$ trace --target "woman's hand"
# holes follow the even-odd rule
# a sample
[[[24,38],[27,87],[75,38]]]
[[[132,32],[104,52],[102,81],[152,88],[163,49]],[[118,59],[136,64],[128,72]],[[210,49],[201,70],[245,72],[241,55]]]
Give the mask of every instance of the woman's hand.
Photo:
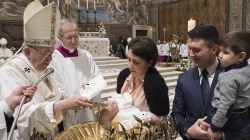
[[[98,121],[102,124],[106,124],[113,120],[114,116],[115,117],[119,110],[117,104],[117,102],[115,101],[107,101],[106,103],[107,105],[104,109],[100,111],[100,115],[98,119]]]

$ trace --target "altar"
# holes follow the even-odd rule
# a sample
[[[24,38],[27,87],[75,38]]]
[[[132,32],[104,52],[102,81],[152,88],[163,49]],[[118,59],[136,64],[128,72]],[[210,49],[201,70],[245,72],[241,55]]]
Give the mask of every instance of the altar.
[[[109,50],[110,40],[108,38],[88,37],[90,38],[86,37],[80,37],[79,40],[79,48],[89,51],[92,55],[93,57],[108,56],[109,52]]]

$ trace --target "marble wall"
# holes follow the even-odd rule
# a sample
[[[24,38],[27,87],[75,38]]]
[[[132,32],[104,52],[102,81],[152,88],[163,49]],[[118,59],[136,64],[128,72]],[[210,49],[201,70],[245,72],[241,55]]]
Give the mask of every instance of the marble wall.
[[[250,30],[250,0],[230,0],[229,3],[229,15],[228,13],[229,19],[229,27],[228,31],[233,31],[246,30]]]
[[[188,28],[188,20],[192,18],[195,20],[197,25],[202,23],[205,24],[211,24],[215,26],[218,30],[221,35],[225,33],[226,32],[227,10],[226,12],[227,1],[229,0],[181,0],[173,2],[167,4],[159,5],[159,38],[161,41],[165,40],[166,39],[168,41],[172,40],[172,35],[174,34],[184,38],[182,39],[185,41],[187,37],[186,35]],[[164,28],[165,30],[165,39],[164,38]]]
[[[246,15],[245,13],[246,17],[246,29],[249,30],[250,30],[250,0],[247,0],[246,7]]]
[[[242,29],[243,15],[242,16],[243,12],[243,0],[230,0],[229,7],[230,7],[229,16],[229,31],[233,31],[240,30]]]

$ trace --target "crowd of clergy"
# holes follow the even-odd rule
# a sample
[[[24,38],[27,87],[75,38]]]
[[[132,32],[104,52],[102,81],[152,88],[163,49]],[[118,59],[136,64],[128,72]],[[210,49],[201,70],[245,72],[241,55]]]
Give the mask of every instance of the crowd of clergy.
[[[157,43],[157,47],[159,58],[159,62],[165,62],[180,61],[182,59],[187,59],[188,57],[188,49],[187,45],[182,42],[179,40],[172,40],[168,42],[165,40],[161,42],[161,40],[158,40]]]

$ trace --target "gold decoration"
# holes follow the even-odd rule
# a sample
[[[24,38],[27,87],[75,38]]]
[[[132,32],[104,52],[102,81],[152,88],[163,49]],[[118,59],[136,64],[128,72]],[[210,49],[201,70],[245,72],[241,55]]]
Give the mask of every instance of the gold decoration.
[[[135,116],[133,116],[135,119],[139,124],[131,129],[127,130],[121,125],[122,127],[122,132],[120,132],[120,136],[123,137],[118,139],[120,140],[174,140],[177,138],[178,134],[176,130],[176,126],[172,117],[170,116],[163,117],[158,121],[145,121],[140,119]]]
[[[108,105],[103,102],[91,102],[93,101],[89,102],[93,105],[89,108],[95,113],[97,113],[102,110]]]
[[[120,128],[119,130],[118,123],[113,121],[111,125],[102,125],[97,122],[90,122],[82,124],[81,124],[71,127],[63,132],[59,134],[55,137],[55,140],[157,140],[174,140],[176,139],[178,134],[177,133],[175,124],[171,116],[162,117],[159,121],[156,122],[152,121],[145,121],[140,119],[135,116],[134,117],[138,123],[139,124],[131,129],[127,130],[120,124]]]
[[[71,127],[67,129],[61,133],[57,135],[54,139],[55,140],[106,140],[110,139],[110,135],[111,136],[115,136],[114,132],[115,133],[117,133],[118,132],[114,130],[118,130],[118,125],[114,123],[109,127],[99,124],[101,123],[96,122],[92,121],[94,122],[83,123],[85,124],[79,124]],[[114,133],[112,135],[109,133],[112,132]],[[115,125],[117,128],[114,128]]]

